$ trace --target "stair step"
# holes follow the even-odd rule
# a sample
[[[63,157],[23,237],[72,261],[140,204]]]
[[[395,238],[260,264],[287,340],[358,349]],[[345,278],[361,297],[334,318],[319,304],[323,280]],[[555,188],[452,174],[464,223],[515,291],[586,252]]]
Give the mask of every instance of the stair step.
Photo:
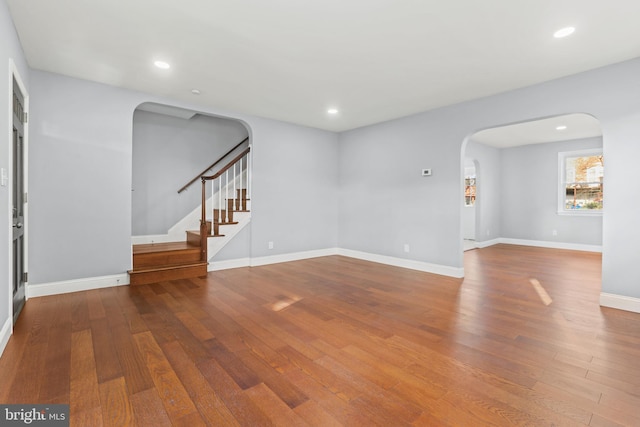
[[[187,231],[187,238],[195,242],[197,238],[198,243],[199,241],[200,243],[200,231],[196,230],[191,230]],[[221,237],[225,237],[225,235],[223,234],[219,234],[217,235],[207,235],[208,238]],[[224,223],[226,224],[219,224],[222,225],[229,225],[229,223]]]
[[[133,267],[134,271],[145,268],[162,267],[169,265],[175,265],[192,263],[201,261],[200,247],[186,242],[170,242],[166,243],[151,244],[133,245]]]
[[[163,281],[206,276],[208,263],[200,261],[195,263],[167,265],[143,269],[136,269],[129,271],[130,279],[130,285],[138,285],[155,283]]]
[[[201,260],[201,250],[198,242],[198,246],[186,242],[173,242],[133,245],[133,269],[129,271],[131,285],[148,284],[168,280],[206,276],[208,263]]]

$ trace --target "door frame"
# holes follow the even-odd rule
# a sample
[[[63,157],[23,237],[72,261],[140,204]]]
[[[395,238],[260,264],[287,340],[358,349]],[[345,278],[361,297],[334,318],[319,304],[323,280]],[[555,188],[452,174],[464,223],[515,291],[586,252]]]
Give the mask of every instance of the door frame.
[[[15,80],[23,96],[24,103],[23,107],[26,114],[29,110],[29,95],[27,89],[14,61],[9,57],[8,89],[8,130],[7,128],[8,141],[13,141],[13,80]],[[13,183],[13,145],[11,142],[8,148],[9,156],[8,169],[7,173],[8,197],[7,209],[8,225],[8,235],[12,236],[13,230],[12,217]],[[14,326],[13,319],[13,256],[12,239],[8,239],[7,251],[8,257],[8,308],[9,318],[11,322],[11,334]],[[23,182],[25,194],[28,194],[28,174],[29,120],[23,126],[24,133],[23,138]],[[24,240],[23,253],[24,271],[28,272],[28,255],[29,211],[28,195],[24,204]],[[25,301],[28,300],[28,284],[25,280]]]

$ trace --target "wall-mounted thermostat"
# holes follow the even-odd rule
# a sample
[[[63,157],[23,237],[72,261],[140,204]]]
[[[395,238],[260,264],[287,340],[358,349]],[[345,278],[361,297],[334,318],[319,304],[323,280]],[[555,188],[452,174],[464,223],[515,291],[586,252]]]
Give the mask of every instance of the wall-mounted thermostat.
[[[422,176],[431,176],[432,174],[432,170],[430,169],[422,169]]]

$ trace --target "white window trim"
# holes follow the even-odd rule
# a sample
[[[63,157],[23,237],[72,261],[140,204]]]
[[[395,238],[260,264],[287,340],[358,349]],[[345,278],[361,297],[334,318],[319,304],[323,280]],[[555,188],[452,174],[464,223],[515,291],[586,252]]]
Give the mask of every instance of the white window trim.
[[[563,152],[558,152],[558,180],[557,184],[558,188],[557,203],[557,215],[580,216],[602,216],[604,212],[604,208],[601,210],[571,210],[565,209],[565,193],[566,189],[565,184],[565,159],[571,157],[585,157],[603,154],[603,148],[596,148],[592,149],[588,149]]]

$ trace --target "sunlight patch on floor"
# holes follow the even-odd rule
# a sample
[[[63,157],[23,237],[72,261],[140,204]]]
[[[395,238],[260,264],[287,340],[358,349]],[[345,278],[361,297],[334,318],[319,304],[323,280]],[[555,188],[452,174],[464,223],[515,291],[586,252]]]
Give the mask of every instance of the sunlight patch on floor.
[[[542,301],[546,306],[550,305],[553,301],[552,299],[538,280],[534,278],[533,277],[530,281],[530,282],[538,294]]]
[[[278,312],[285,309],[290,306],[296,302],[300,301],[303,298],[298,296],[294,296],[292,297],[286,297],[274,303],[269,305],[269,308],[274,311]]]

